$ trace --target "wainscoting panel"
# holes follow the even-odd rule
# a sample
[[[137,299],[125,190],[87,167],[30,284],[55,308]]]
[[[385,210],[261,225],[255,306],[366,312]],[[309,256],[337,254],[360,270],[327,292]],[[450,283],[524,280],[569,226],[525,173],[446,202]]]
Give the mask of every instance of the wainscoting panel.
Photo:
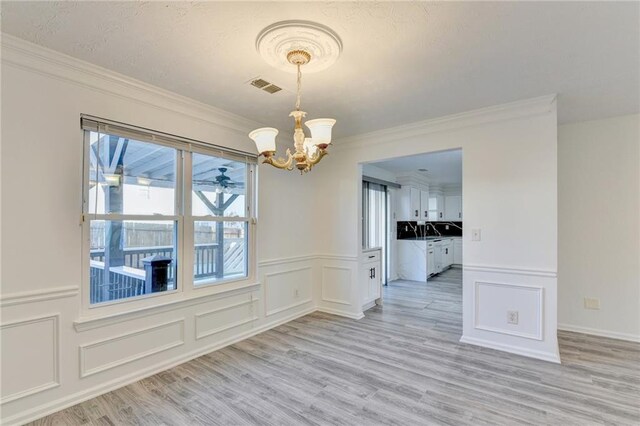
[[[497,266],[489,266],[465,265],[463,269],[463,311],[471,314],[463,318],[463,331],[462,342],[478,345],[554,362],[560,362],[556,331],[557,323],[557,279],[554,271],[544,271]],[[509,323],[509,311],[517,312],[517,324]]]
[[[241,296],[241,299],[235,298],[227,298],[230,300],[224,305],[215,307],[215,308],[200,311],[195,314],[195,339],[198,340],[224,332],[253,322],[258,319],[256,304],[259,300],[251,294]]]
[[[59,386],[59,314],[9,322],[0,326],[0,340],[2,344],[1,363],[0,368],[2,372],[0,384],[2,393],[0,399],[2,404],[19,399]]]
[[[322,280],[321,295],[322,301],[344,305],[351,305],[351,297],[352,289],[356,284],[352,278],[352,269],[348,267],[336,266],[330,266],[324,265],[322,268]]]
[[[264,289],[265,299],[264,303],[266,316],[270,316],[313,302],[313,287],[312,266],[307,266],[266,273],[264,276]]]
[[[180,319],[160,324],[80,346],[80,377],[85,377],[105,371],[176,347],[184,344],[184,335],[185,319]]]
[[[478,329],[538,340],[542,340],[542,320],[543,288],[523,285],[475,281],[476,303],[474,307],[474,327]],[[512,324],[507,321],[507,314],[510,310],[518,312],[518,319],[517,324]],[[495,308],[491,310],[482,310],[479,306],[491,304]]]

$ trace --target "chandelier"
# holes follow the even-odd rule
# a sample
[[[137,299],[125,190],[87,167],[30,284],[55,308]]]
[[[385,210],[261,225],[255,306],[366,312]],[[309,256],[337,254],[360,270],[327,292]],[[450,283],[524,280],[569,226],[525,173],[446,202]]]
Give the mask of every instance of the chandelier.
[[[337,59],[342,47],[340,40],[330,29],[319,24],[303,21],[286,21],[272,25],[261,32],[256,43],[259,52],[272,65],[282,68],[283,62],[291,71],[295,67],[297,78],[297,84],[295,110],[289,114],[294,120],[294,154],[290,149],[286,149],[286,158],[276,158],[276,137],[279,131],[273,127],[258,128],[248,135],[255,143],[258,151],[264,158],[263,162],[280,169],[291,170],[295,168],[302,173],[308,172],[327,155],[327,150],[331,142],[331,134],[335,119],[323,118],[309,120],[304,123],[312,136],[307,138],[301,124],[307,113],[300,109],[301,101],[301,91],[302,67],[313,61],[313,69],[317,71],[328,67]],[[287,62],[281,60],[283,56]]]

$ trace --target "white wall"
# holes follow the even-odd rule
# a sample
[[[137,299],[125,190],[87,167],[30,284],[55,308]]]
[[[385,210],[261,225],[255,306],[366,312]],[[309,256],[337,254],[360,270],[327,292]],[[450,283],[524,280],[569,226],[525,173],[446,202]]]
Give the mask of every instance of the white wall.
[[[2,36],[2,139],[1,178],[2,200],[2,267],[0,299],[1,311],[2,424],[23,423],[125,384],[315,310],[321,270],[312,239],[301,237],[317,223],[314,217],[314,174],[302,176],[259,166],[258,273],[254,285],[234,290],[232,285],[218,286],[193,294],[163,295],[155,298],[171,304],[146,310],[134,309],[127,315],[102,318],[81,318],[81,230],[80,225],[83,139],[79,114],[84,113],[252,152],[255,148],[246,133],[259,125],[230,114],[8,36]]]
[[[560,126],[558,138],[559,236],[558,302],[559,328],[640,341],[640,115],[630,115]],[[584,297],[600,299],[601,310],[584,309]]]
[[[463,205],[465,217],[464,248],[464,341],[558,362],[556,333],[557,207],[557,125],[555,97],[544,97],[409,125],[337,141],[331,159],[318,170],[322,183],[319,198],[335,200],[319,206],[319,213],[330,226],[316,236],[323,252],[355,257],[359,254],[360,230],[359,222],[360,196],[359,163],[450,149],[463,148]],[[506,324],[507,310],[520,310],[520,322],[517,326]],[[470,236],[473,228],[482,229],[482,241],[472,243]],[[358,316],[355,304],[342,307]],[[332,306],[330,302],[320,300],[320,306]]]

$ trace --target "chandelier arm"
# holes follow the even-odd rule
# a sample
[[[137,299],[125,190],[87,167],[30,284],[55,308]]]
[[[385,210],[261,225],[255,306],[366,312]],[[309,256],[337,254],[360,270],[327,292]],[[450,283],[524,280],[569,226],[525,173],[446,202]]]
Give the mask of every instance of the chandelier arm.
[[[324,156],[328,154],[328,152],[324,149],[318,149],[318,151],[313,155],[307,158],[307,163],[309,167],[309,169],[321,161]]]
[[[266,156],[263,163],[269,164],[275,167],[280,169],[293,170],[293,162],[294,158],[289,148],[286,152],[287,159],[281,158],[276,158],[272,156]]]

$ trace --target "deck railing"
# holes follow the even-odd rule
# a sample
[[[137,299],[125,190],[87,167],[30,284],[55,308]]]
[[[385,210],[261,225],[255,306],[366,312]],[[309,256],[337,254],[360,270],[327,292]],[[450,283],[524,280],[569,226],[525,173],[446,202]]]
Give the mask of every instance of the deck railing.
[[[156,247],[124,248],[124,266],[110,267],[109,276],[109,282],[105,283],[104,262],[104,249],[90,250],[90,262],[91,303],[97,303],[131,297],[144,294],[145,284],[145,272],[142,260],[147,257],[158,255],[173,258],[173,246],[160,246]],[[239,274],[244,272],[245,264],[244,238],[226,239],[224,242],[224,246],[222,271],[218,271],[217,264],[218,244],[199,244],[195,246],[194,263],[194,279],[199,280],[216,277],[224,271],[224,275]],[[175,269],[173,263],[168,270],[169,289],[175,288]]]

